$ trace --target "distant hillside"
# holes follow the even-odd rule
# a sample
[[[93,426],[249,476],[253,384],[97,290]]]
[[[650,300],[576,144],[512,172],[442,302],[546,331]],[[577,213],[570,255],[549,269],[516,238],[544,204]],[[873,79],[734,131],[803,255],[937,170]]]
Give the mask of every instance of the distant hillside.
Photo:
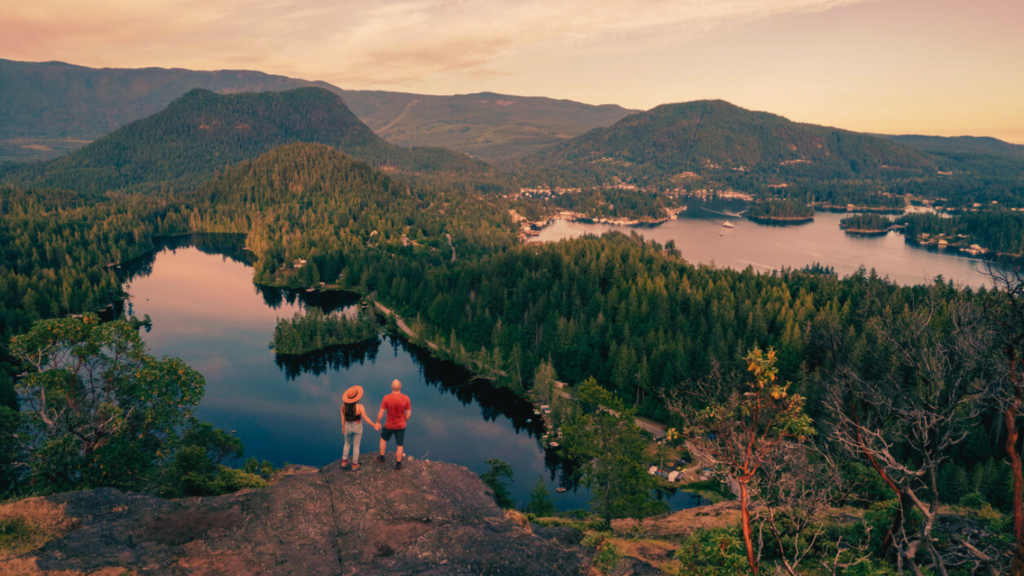
[[[879,137],[910,146],[930,153],[949,154],[976,154],[1000,156],[1024,160],[1024,145],[1013,144],[991,137],[979,137],[969,136],[947,137],[912,135],[879,135]]]
[[[191,89],[201,88],[220,93],[279,91],[310,85],[320,86],[342,96],[354,113],[391,143],[403,146],[444,146],[488,160],[513,158],[583,133],[595,127],[608,126],[631,112],[617,106],[594,106],[563,100],[490,94],[451,96],[427,96],[392,92],[343,90],[329,84],[247,71],[202,72],[179,69],[96,69],[56,62],[28,63],[0,59],[0,138],[0,160],[35,160],[56,158],[133,121],[154,114]]]
[[[737,173],[785,182],[800,179],[863,178],[936,171],[933,159],[921,151],[876,137],[833,128],[797,123],[770,113],[749,111],[726,102],[715,100],[663,105],[625,118],[608,128],[600,128],[526,158],[520,163],[527,180],[540,183],[561,173],[573,174],[582,182],[609,184],[620,181],[645,185],[669,180],[682,174]]]
[[[307,87],[287,91],[220,95],[201,89],[192,90],[158,113],[125,126],[77,151],[48,163],[28,165],[12,171],[5,177],[5,182],[27,186],[53,187],[96,193],[122,188],[145,189],[167,184],[180,188],[194,185],[226,166],[261,154],[277,146],[297,141],[327,144],[375,166],[411,172],[438,171],[488,173],[489,167],[462,154],[441,149],[406,150],[386,143],[350,112],[339,97],[321,88]]]
[[[488,93],[448,96],[433,96],[388,92],[339,90],[339,92],[353,111],[381,136],[393,143],[404,146],[441,146],[465,152],[487,161],[508,161],[582,134],[593,128],[609,126],[633,112],[616,105],[594,106],[571,101],[537,97],[525,97]]]
[[[178,97],[197,87],[220,93],[279,91],[308,85],[308,82],[251,71],[231,71],[199,72],[181,69],[146,68],[142,69],[96,69],[56,62],[32,63],[0,59],[0,109],[6,112],[0,115],[0,159],[48,159],[75,149],[128,123],[158,112]]]

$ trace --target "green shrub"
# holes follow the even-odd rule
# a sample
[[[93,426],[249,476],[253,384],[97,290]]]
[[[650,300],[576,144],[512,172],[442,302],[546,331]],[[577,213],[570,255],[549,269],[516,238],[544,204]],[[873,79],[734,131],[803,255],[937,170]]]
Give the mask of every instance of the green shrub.
[[[175,455],[163,487],[158,492],[165,497],[212,496],[228,493],[247,488],[261,488],[267,485],[266,480],[257,473],[246,470],[235,469],[222,465],[215,464],[205,449],[200,446],[186,446],[179,449]],[[259,470],[258,466],[250,466],[249,470]]]
[[[989,505],[980,492],[972,492],[962,497],[959,502],[960,506],[977,509]]]
[[[268,479],[272,474],[278,470],[273,464],[266,460],[259,461],[254,457],[250,457],[246,462],[242,469],[244,472],[256,475],[264,479]]]
[[[225,466],[218,466],[214,485],[218,492],[222,494],[250,488],[262,488],[267,486],[267,482],[259,475],[247,472],[243,470],[235,469]]]
[[[745,553],[745,547],[736,529],[720,529],[699,529],[694,531],[675,552],[674,557],[682,563],[681,574],[697,576],[733,576],[750,572]]]
[[[871,529],[871,538],[870,549],[877,553],[881,553],[883,539],[890,529],[899,502],[894,499],[873,504],[864,514],[864,521]],[[907,510],[903,525],[908,533],[914,533],[923,519],[922,514],[915,508]]]
[[[622,556],[618,549],[612,543],[605,541],[599,545],[593,561],[594,566],[603,574],[607,574],[616,568]]]

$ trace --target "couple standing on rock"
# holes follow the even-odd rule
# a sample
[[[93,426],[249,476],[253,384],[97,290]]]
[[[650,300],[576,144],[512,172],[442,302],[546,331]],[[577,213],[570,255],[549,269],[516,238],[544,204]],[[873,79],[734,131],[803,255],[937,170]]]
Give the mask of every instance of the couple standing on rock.
[[[378,463],[385,464],[385,452],[388,441],[394,436],[397,445],[395,470],[400,470],[402,466],[404,436],[407,419],[411,416],[411,404],[408,396],[401,393],[401,382],[396,379],[391,384],[392,392],[383,398],[376,422],[369,420],[364,405],[357,403],[363,394],[363,388],[359,386],[352,386],[344,393],[341,413],[345,440],[343,450],[342,468],[350,464],[353,471],[359,469],[359,453],[363,427],[362,420],[380,432],[380,453],[377,458]],[[386,412],[387,416],[383,430],[380,423]],[[347,457],[351,447],[351,460]]]

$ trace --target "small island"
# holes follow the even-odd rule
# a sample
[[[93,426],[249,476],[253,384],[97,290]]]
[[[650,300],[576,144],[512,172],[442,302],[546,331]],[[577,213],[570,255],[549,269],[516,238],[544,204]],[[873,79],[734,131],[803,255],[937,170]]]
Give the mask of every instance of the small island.
[[[276,354],[287,355],[301,355],[331,347],[356,344],[376,338],[380,333],[381,328],[373,312],[360,310],[354,318],[342,313],[325,315],[319,308],[311,308],[304,314],[298,313],[291,319],[283,318],[278,321],[271,344]]]
[[[858,214],[844,218],[840,222],[840,228],[844,230],[847,234],[857,236],[882,236],[888,233],[894,226],[893,221],[888,217],[875,213],[868,214]]]
[[[803,224],[814,220],[814,208],[805,203],[790,199],[771,199],[757,202],[751,206],[747,212],[747,217],[752,221],[763,224],[780,225]]]

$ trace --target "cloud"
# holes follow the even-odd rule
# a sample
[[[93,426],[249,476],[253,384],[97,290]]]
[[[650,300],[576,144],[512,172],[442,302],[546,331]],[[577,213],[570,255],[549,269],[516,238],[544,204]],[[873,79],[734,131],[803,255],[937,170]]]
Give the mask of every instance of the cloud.
[[[0,8],[0,52],[8,57],[35,60],[59,59],[95,66],[178,66],[203,69],[242,66],[315,79],[324,79],[349,86],[384,86],[412,83],[444,75],[481,76],[510,74],[517,58],[527,55],[599,54],[607,51],[629,50],[632,43],[670,43],[740,22],[780,15],[820,11],[871,0],[650,0],[635,2],[616,0],[378,0],[283,0],[259,2],[191,0],[105,1],[38,0],[34,2],[9,2]]]

